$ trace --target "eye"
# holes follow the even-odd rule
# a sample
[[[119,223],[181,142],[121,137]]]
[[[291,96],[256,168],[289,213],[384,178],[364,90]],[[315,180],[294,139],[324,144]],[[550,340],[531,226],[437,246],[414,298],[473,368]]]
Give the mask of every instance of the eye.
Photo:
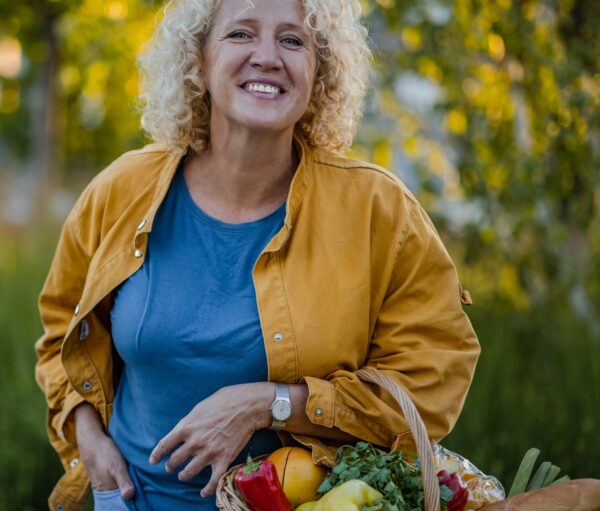
[[[300,47],[304,45],[303,41],[296,37],[290,36],[286,36],[288,37],[285,37],[281,40],[283,44]]]
[[[237,31],[230,33],[227,38],[241,40],[248,39],[250,38],[249,34],[246,33],[241,31]]]

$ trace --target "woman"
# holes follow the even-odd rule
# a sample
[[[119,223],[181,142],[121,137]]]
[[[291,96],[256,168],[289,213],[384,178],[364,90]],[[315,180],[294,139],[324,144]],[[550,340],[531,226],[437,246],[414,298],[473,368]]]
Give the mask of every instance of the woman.
[[[369,60],[365,29],[360,25],[358,2],[343,0],[181,0],[170,5],[144,60],[144,127],[159,144],[123,155],[90,183],[66,221],[52,266],[39,301],[45,332],[37,344],[37,377],[49,404],[48,431],[67,471],[49,499],[51,510],[78,509],[92,483],[96,509],[178,510],[215,509],[214,494],[219,476],[249,452],[258,456],[293,440],[311,448],[314,461],[331,465],[337,445],[359,438],[396,449],[410,445],[410,435],[399,409],[385,392],[358,380],[353,371],[368,364],[389,374],[411,394],[434,440],[448,434],[461,410],[479,352],[477,339],[461,306],[461,292],[455,269],[427,215],[395,175],[374,165],[345,158],[339,153],[349,146],[362,103]]]

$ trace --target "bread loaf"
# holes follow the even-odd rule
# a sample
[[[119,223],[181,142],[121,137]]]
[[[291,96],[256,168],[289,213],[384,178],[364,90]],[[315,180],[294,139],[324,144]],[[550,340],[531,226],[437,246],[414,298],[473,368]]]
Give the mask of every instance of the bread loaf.
[[[577,479],[549,486],[541,489],[520,494],[502,501],[487,505],[482,508],[483,511],[600,511],[600,480],[592,479]]]

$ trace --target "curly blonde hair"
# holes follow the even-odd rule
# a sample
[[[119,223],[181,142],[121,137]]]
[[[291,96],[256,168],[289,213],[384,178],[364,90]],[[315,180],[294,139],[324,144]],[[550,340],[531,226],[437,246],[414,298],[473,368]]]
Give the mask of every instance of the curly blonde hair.
[[[190,147],[197,152],[203,151],[210,141],[210,98],[202,83],[201,51],[205,43],[221,0],[171,0],[165,8],[164,16],[145,51],[138,60],[141,74],[142,128],[157,142],[184,149]],[[361,12],[359,0],[300,0],[305,10],[305,28],[312,37],[316,49],[318,65],[310,101],[307,110],[295,127],[296,131],[310,145],[341,152],[350,146],[363,109],[363,104],[372,57],[368,42],[367,31],[360,21]]]

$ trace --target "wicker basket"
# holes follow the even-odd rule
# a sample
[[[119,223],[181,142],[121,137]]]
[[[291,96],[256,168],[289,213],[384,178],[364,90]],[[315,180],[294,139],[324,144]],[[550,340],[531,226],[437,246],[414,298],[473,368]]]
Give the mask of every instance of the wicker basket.
[[[377,384],[389,391],[399,404],[414,437],[420,462],[420,468],[422,473],[424,488],[424,511],[440,511],[440,502],[439,485],[434,464],[432,451],[425,426],[416,408],[404,390],[394,381],[376,369],[369,367],[364,367],[354,373],[360,378],[365,381]],[[238,465],[228,470],[221,478],[218,485],[216,502],[218,508],[224,511],[249,511],[237,492],[234,483],[235,474],[244,465]]]

